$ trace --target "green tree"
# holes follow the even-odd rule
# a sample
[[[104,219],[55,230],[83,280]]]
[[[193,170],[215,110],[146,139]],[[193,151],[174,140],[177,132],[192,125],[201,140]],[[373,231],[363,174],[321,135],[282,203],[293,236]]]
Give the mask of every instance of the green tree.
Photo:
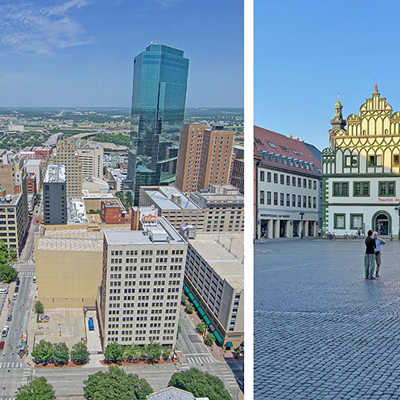
[[[7,264],[0,264],[0,281],[9,283],[10,282],[15,279],[18,275],[17,271],[14,268]]]
[[[44,377],[39,377],[41,378],[36,378],[32,380],[29,384],[18,388],[17,393],[16,400],[55,400],[55,393],[52,386],[48,383]]]
[[[162,356],[164,360],[168,360],[169,359],[171,354],[171,350],[169,349],[163,349],[162,354]]]
[[[116,342],[107,345],[104,355],[105,353],[105,360],[108,362],[118,362],[123,360],[123,354],[124,350],[122,345]]]
[[[147,359],[152,363],[159,361],[160,357],[161,357],[162,349],[161,345],[157,343],[151,343],[145,347],[145,351],[144,352]]]
[[[63,365],[68,363],[69,359],[69,350],[66,344],[64,343],[58,343],[53,345],[53,356],[52,358],[54,362],[58,365]]]
[[[104,399],[111,400],[145,400],[149,394],[151,394],[153,390],[146,380],[140,379],[137,375],[127,374],[121,369],[117,367],[110,367],[107,373],[100,371],[90,376],[84,383],[84,390],[85,398],[89,400],[100,400]]]
[[[198,324],[196,328],[198,332],[202,335],[206,332],[207,326],[205,322],[202,322]]]
[[[142,357],[143,353],[142,349],[140,346],[136,345],[132,345],[130,346],[126,346],[123,353],[123,359],[131,362],[134,361],[138,360]]]
[[[75,344],[72,348],[71,353],[71,359],[74,363],[79,365],[87,363],[89,359],[89,352],[86,345],[85,344],[80,342],[80,343]]]
[[[188,314],[192,314],[194,311],[194,306],[190,303],[189,302],[186,306],[186,311]]]
[[[51,361],[53,356],[53,344],[44,340],[41,340],[34,348],[31,354],[33,359],[35,363],[43,363],[44,365]]]
[[[35,195],[35,200],[39,202],[41,199],[41,195],[42,194],[38,193]]]
[[[188,301],[188,297],[184,294],[183,293],[181,300],[181,304],[185,306],[186,306],[186,305]]]
[[[35,306],[35,312],[38,314],[42,314],[44,313],[44,309],[43,305],[40,301],[36,301]]]
[[[210,346],[214,343],[216,339],[214,335],[215,334],[210,333],[208,334],[207,335],[205,341],[206,345]]]
[[[223,383],[219,378],[200,371],[198,369],[192,368],[190,370],[176,373],[172,376],[168,386],[172,386],[192,393],[196,398],[201,397],[207,397],[211,400],[231,400],[231,398]]]

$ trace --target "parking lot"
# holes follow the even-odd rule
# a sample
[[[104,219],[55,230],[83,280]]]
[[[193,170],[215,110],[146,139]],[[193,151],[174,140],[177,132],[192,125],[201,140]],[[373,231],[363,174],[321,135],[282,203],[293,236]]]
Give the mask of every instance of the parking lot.
[[[45,310],[45,315],[49,315],[49,322],[36,323],[36,316],[34,316],[34,321],[31,321],[30,328],[31,331],[34,335],[34,342],[37,343],[41,340],[49,341],[53,343],[60,342],[65,342],[70,349],[75,344],[86,338],[84,314],[82,309],[55,309],[53,310]]]

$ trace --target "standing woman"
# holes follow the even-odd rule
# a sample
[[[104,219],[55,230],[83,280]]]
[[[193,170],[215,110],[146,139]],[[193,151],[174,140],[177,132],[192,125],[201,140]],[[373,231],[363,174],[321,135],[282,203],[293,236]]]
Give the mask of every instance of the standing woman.
[[[375,242],[375,251],[376,271],[376,278],[379,278],[379,271],[381,264],[381,246],[386,244],[386,242],[382,239],[378,237],[378,233],[376,232],[375,231],[373,235]]]

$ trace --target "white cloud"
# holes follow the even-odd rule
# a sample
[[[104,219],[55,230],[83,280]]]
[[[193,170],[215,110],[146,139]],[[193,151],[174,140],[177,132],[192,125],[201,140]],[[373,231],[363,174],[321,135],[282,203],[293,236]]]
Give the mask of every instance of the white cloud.
[[[167,8],[172,7],[178,4],[181,0],[156,0],[158,4],[162,6]]]
[[[0,44],[5,47],[21,53],[29,52],[42,54],[51,53],[57,49],[81,45],[86,44],[91,42],[84,29],[79,23],[68,14],[72,9],[85,7],[90,3],[86,0],[67,0],[48,3],[40,7],[31,2],[19,1],[14,0],[0,6]]]

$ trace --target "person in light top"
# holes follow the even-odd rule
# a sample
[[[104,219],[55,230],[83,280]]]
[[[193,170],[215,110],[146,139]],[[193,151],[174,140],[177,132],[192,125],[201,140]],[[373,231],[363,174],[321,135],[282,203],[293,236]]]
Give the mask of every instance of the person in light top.
[[[375,250],[376,272],[376,278],[380,277],[379,276],[379,272],[381,264],[381,247],[387,243],[383,240],[384,239],[378,237],[378,233],[374,231],[373,236],[373,237],[375,241]]]

